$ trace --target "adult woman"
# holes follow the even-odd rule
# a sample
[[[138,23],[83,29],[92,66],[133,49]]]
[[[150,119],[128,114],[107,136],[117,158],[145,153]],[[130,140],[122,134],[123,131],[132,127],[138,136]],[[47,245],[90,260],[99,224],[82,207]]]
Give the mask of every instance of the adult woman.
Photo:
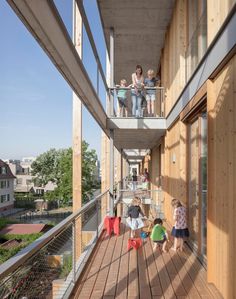
[[[136,68],[136,72],[132,74],[132,85],[131,92],[132,110],[132,116],[141,117],[142,112],[141,108],[142,98],[142,89],[144,85],[144,78],[142,74],[143,72],[142,67],[139,65],[137,65]]]

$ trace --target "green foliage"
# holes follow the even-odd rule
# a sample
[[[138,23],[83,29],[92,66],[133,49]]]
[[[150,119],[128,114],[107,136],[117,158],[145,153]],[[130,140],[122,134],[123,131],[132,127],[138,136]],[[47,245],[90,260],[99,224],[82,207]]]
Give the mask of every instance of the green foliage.
[[[14,221],[10,220],[6,218],[0,218],[0,231],[2,229],[8,224],[17,223]]]
[[[16,254],[23,248],[27,245],[20,245],[14,248],[9,249],[5,249],[0,247],[0,264],[3,263],[10,258]]]
[[[26,235],[18,234],[12,234],[0,235],[0,238],[3,238],[7,240],[13,240],[11,239],[22,240],[24,242],[32,243],[34,241],[43,235],[43,233],[35,233],[33,234],[24,234]]]
[[[60,150],[52,149],[40,155],[32,164],[32,175],[36,176],[35,181],[39,185],[45,185],[50,181],[56,184],[57,186],[54,191],[47,192],[44,197],[49,200],[59,199],[61,204],[64,206],[68,205],[70,200],[72,199],[72,159],[73,153],[71,148],[67,149],[62,149]],[[94,189],[98,188],[98,183],[94,179],[94,173],[96,166],[97,156],[95,150],[89,150],[89,144],[83,141],[82,146],[82,190],[83,202],[86,202],[91,194],[92,194]]]
[[[69,255],[64,255],[63,257],[63,261],[64,259],[63,265],[61,269],[60,278],[64,278],[68,276],[68,275],[72,269],[72,256],[71,254]]]
[[[23,235],[16,234],[8,235],[0,235],[0,239],[11,240],[13,239],[20,240],[23,242],[18,246],[13,248],[8,249],[2,248],[0,246],[0,264],[4,262],[16,254],[22,249],[27,246],[31,243],[33,242],[41,236],[44,234],[42,233],[37,233],[33,234]]]
[[[86,202],[93,193],[94,189],[96,189],[100,186],[98,182],[94,180],[94,175],[93,175],[96,169],[97,156],[95,150],[88,150],[89,144],[84,141],[83,140],[82,147],[83,158],[82,163],[82,186],[83,202]]]

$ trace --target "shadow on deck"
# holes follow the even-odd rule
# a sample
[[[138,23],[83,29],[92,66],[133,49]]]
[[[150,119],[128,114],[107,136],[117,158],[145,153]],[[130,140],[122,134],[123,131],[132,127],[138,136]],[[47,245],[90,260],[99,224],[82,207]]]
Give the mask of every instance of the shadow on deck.
[[[195,299],[202,298],[206,299],[211,298],[213,299],[222,298],[213,285],[207,284],[206,279],[206,272],[194,254],[185,245],[185,251],[181,253],[175,253],[170,250],[168,253],[161,253],[159,249],[153,253],[152,245],[149,238],[144,242],[142,247],[138,251],[134,250],[127,251],[127,241],[129,237],[129,229],[122,223],[120,236],[107,237],[103,234],[88,265],[80,279],[77,283],[70,298],[76,298],[87,299],[91,298],[96,299],[102,298],[107,299],[118,298],[147,299],[151,298],[158,299],[191,298]]]

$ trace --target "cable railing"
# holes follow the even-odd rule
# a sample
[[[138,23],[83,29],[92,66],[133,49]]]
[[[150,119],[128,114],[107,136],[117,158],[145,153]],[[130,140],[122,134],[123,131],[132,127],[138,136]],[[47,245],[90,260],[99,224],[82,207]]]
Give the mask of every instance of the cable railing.
[[[111,117],[165,117],[165,105],[164,101],[165,97],[165,92],[164,87],[150,87],[134,88],[133,86],[125,87],[120,87],[116,86],[116,87],[109,88],[109,106],[108,110],[110,118]],[[132,98],[134,95],[137,96],[137,100]],[[119,97],[122,92],[123,97]]]
[[[44,299],[48,298],[59,299],[65,299],[69,297],[98,239],[101,235],[104,217],[109,214],[109,202],[110,196],[109,189],[86,204],[77,212],[69,216],[34,242],[22,250],[17,254],[0,266],[0,299],[7,299],[22,298],[27,299]],[[127,210],[134,196],[139,196],[144,206],[152,211],[153,217],[159,217],[163,218],[163,210],[161,205],[163,205],[162,190],[138,189],[133,192],[126,177],[125,177],[122,181],[114,184],[114,205],[115,209],[121,203],[123,207],[122,216],[126,217]],[[156,192],[157,196],[153,196]]]
[[[142,209],[149,220],[154,220],[155,218],[159,218],[163,219],[165,218],[164,213],[164,204],[163,191],[160,189],[138,189],[134,191],[133,191],[129,189],[124,189],[119,191],[121,195],[120,200],[118,203],[122,205],[122,217],[127,218],[128,216],[128,209],[131,204],[134,197],[138,197],[140,200]]]
[[[109,213],[109,190],[98,196],[85,205],[77,212],[68,217],[41,237],[0,266],[0,299],[19,298],[36,299],[45,298],[68,298],[85,264],[101,233],[103,218]]]

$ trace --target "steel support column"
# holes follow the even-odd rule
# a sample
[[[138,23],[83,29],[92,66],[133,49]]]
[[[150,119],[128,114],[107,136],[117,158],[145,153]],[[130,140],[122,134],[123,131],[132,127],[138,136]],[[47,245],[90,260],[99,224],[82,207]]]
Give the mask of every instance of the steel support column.
[[[113,216],[114,212],[114,134],[113,130],[110,130],[110,165],[109,163],[110,171],[110,206],[110,215]]]
[[[112,28],[110,28],[110,87],[114,87],[114,29]],[[114,92],[113,90],[110,94],[110,116],[113,116],[114,114]]]

